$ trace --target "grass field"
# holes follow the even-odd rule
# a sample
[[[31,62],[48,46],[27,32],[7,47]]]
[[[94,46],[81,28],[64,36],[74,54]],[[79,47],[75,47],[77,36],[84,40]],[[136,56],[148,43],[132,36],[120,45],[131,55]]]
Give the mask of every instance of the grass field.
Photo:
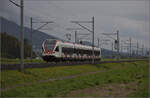
[[[1,64],[19,64],[20,63],[20,59],[13,59],[1,58],[0,60]],[[46,62],[41,59],[32,59],[32,62],[35,63],[43,63]],[[29,59],[24,59],[24,63],[31,63],[31,60]]]
[[[115,63],[101,64],[93,65],[71,66],[63,66],[44,68],[26,69],[26,73],[22,73],[14,70],[13,71],[7,70],[9,71],[2,71],[1,74],[1,81],[2,89],[7,88],[6,90],[1,91],[1,96],[4,97],[39,97],[64,96],[85,97],[91,96],[95,97],[104,96],[117,96],[122,95],[132,97],[148,97],[148,62],[146,61],[138,61],[134,62]],[[51,79],[57,79],[59,80],[52,81],[48,81]],[[107,93],[101,93],[105,91]],[[71,77],[69,78],[64,78],[66,77]],[[76,76],[77,77],[72,77],[72,76]]]

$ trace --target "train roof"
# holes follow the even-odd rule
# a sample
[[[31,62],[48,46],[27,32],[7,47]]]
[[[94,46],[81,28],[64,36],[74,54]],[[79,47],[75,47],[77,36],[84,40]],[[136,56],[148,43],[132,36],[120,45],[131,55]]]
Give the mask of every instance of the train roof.
[[[92,48],[92,46],[85,45],[74,43],[68,42],[57,40],[59,43],[60,44],[66,47],[75,48],[82,49],[91,50]],[[96,50],[100,50],[100,48],[96,47],[93,48]]]
[[[75,48],[79,49],[92,50],[92,46],[84,45],[76,43],[69,42],[65,41],[63,41],[56,39],[47,39],[44,41],[56,40],[57,42],[56,46],[57,45],[61,45],[60,44],[63,46],[70,48]],[[100,50],[100,48],[96,47],[94,47],[94,50]]]

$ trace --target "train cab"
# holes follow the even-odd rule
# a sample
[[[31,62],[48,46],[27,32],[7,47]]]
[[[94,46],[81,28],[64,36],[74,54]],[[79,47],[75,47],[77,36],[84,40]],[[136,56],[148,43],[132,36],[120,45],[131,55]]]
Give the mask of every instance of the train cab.
[[[42,55],[44,60],[48,61],[49,60],[54,60],[55,58],[55,53],[57,52],[55,52],[57,40],[55,39],[48,39],[44,41],[42,47],[43,51]],[[58,49],[58,48],[57,47],[57,49]]]

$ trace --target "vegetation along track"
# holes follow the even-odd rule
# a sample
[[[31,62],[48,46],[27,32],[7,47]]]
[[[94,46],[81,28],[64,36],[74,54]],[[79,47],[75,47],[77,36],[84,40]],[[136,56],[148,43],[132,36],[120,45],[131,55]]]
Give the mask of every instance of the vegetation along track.
[[[78,61],[74,62],[59,62],[55,63],[57,62],[45,63],[28,63],[24,64],[24,68],[41,68],[50,67],[58,66],[62,66],[66,65],[64,66],[78,65],[90,64],[93,62],[91,61]],[[20,64],[1,64],[1,70],[18,70],[20,68]],[[127,62],[142,61],[148,60],[146,59],[139,59],[137,60],[126,60],[112,61],[95,61],[94,64],[111,63],[114,63]]]
[[[30,97],[71,97],[69,96],[76,97],[103,97],[109,95],[109,97],[119,97],[119,95],[126,97],[148,97],[148,61],[136,61],[134,62],[130,62],[112,63],[94,64],[96,65],[91,64],[87,64],[80,66],[59,66],[55,67],[39,68],[27,68],[24,73],[20,72],[16,70],[6,70],[2,71],[1,88],[2,97],[25,97],[23,96]]]

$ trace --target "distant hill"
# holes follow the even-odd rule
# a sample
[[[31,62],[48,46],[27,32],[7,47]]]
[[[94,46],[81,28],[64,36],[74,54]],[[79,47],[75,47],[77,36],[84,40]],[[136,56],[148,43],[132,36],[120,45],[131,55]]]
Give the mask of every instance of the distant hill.
[[[6,33],[0,33],[1,39],[1,57],[4,58],[20,58],[20,41],[15,37],[9,35],[5,32]],[[24,41],[24,57],[27,58],[25,57],[30,57],[31,51],[31,47],[25,39]],[[35,56],[35,54],[33,51],[33,56]]]
[[[7,32],[8,34],[18,38],[20,41],[21,32],[20,34],[20,29],[19,25],[14,22],[8,20],[2,17],[1,18],[1,32]],[[59,39],[59,38],[52,36],[40,31],[35,31],[32,36],[33,36],[33,45],[34,45],[39,48],[41,48],[42,42],[46,39],[52,39],[50,38],[55,39]],[[24,35],[27,40],[30,41],[30,29],[26,27],[24,27]]]

